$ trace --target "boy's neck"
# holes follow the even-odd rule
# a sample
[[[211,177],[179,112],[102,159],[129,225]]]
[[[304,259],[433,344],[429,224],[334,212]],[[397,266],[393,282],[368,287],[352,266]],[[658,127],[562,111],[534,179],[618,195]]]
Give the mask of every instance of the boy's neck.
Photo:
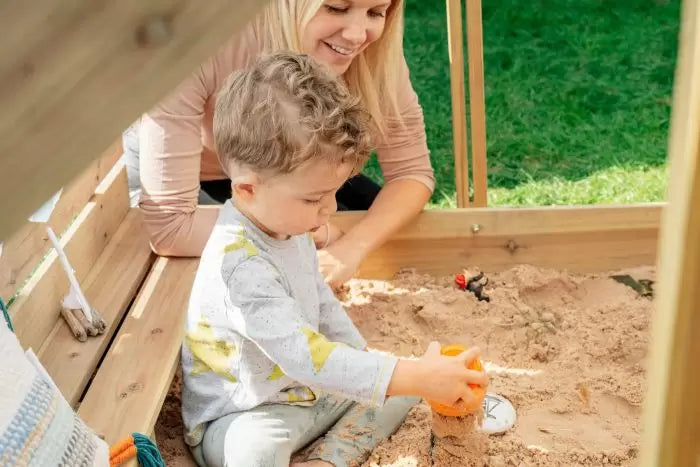
[[[245,217],[251,222],[260,230],[267,235],[276,240],[287,240],[291,237],[288,235],[275,233],[262,224],[258,219],[247,210],[239,203],[236,200],[234,195],[230,201],[235,208]]]

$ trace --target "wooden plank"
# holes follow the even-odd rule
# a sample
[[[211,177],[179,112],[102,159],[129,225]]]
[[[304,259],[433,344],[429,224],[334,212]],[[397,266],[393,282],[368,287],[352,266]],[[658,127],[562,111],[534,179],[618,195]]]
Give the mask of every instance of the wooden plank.
[[[89,297],[91,305],[97,309],[108,325],[105,333],[96,337],[89,338],[87,342],[77,341],[63,320],[59,320],[51,333],[38,353],[40,360],[69,403],[75,407],[129,306],[155,258],[151,251],[141,214],[137,209],[132,209],[127,215],[112,239],[83,282],[85,295]]]
[[[645,403],[644,430],[640,466],[700,466],[700,373],[697,368],[700,354],[700,238],[700,4],[696,1],[683,1],[679,54],[674,91],[669,148],[671,170],[668,197],[669,204],[662,221],[659,255],[656,311],[653,318],[648,380],[649,388]]]
[[[192,285],[199,261],[199,258],[169,258],[159,257],[155,262],[150,273],[108,352],[79,408],[78,413],[86,423],[112,443],[131,432],[151,433],[179,361],[180,346],[184,337],[184,318]]]
[[[483,41],[481,0],[466,0],[468,64],[469,76],[469,97],[470,107],[472,180],[474,192],[472,204],[476,207],[487,207],[487,184],[486,131],[485,100],[483,58]]]
[[[392,240],[366,258],[358,273],[358,277],[390,279],[402,268],[412,268],[419,272],[435,275],[449,275],[474,266],[488,272],[502,271],[519,264],[528,264],[541,267],[568,270],[574,272],[602,272],[630,267],[654,264],[657,240],[657,230],[641,230],[617,231],[591,233],[569,233],[502,236],[493,236],[481,238],[414,240]]]
[[[9,299],[18,289],[26,278],[45,256],[51,246],[46,233],[46,226],[50,226],[58,236],[62,234],[76,216],[93,196],[96,188],[115,164],[122,154],[121,141],[116,142],[64,189],[47,223],[39,222],[28,222],[14,235],[4,242],[3,253],[0,257],[0,296]]]
[[[473,209],[442,211],[426,211],[379,249],[367,257],[360,268],[359,277],[376,278],[390,278],[401,268],[414,268],[418,271],[437,275],[452,274],[468,266],[477,266],[487,271],[498,271],[520,264],[532,264],[537,266],[566,269],[577,272],[597,272],[654,263],[661,205],[641,205],[628,207],[600,207],[513,209]],[[358,213],[340,213],[332,219],[343,230],[359,220]]]
[[[78,282],[82,282],[93,265],[117,230],[129,209],[128,185],[124,166],[121,161],[112,170],[96,190],[95,197],[85,207],[61,239],[61,244],[75,272]],[[10,310],[19,340],[24,346],[39,349],[59,318],[60,304],[62,298],[69,290],[68,279],[54,251],[50,251],[49,255],[27,284],[20,291]],[[87,296],[88,302],[92,298]]]
[[[570,233],[592,233],[615,230],[627,231],[632,230],[658,229],[663,203],[644,203],[633,205],[617,205],[595,206],[521,208],[481,208],[438,210],[426,210],[393,236],[392,240],[449,239],[461,239],[519,235]],[[345,231],[350,228],[362,218],[362,213],[346,212],[335,213],[332,222]]]
[[[455,182],[457,206],[461,208],[469,206],[469,188],[467,144],[464,75],[463,35],[462,28],[461,0],[446,0],[448,35],[448,46],[450,69],[453,147],[455,168]]]
[[[41,203],[81,172],[98,153],[103,150],[140,114],[173,90],[179,82],[249,20],[266,1],[262,0],[171,0],[100,2],[88,0],[74,0],[68,3],[49,0],[22,1],[12,0],[0,3],[0,29],[4,32],[0,45],[0,83],[0,170],[0,174],[13,174],[0,184],[0,211],[4,220],[0,225],[0,239],[7,239]]]

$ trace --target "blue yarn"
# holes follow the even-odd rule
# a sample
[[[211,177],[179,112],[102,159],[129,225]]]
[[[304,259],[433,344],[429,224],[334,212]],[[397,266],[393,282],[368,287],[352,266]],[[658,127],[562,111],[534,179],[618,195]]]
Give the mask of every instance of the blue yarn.
[[[1,298],[0,299],[0,309],[1,309],[10,331],[14,332],[13,326],[7,308]]]
[[[142,467],[165,467],[165,463],[157,447],[153,441],[145,435],[138,433],[131,433],[137,450],[137,458],[138,464]]]

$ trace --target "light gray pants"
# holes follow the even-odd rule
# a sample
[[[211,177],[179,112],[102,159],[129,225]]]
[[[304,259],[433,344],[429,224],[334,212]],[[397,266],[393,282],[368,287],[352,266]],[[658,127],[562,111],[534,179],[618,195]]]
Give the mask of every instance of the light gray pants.
[[[278,404],[260,406],[249,411],[230,414],[211,423],[206,429],[202,443],[193,449],[193,455],[200,466],[219,467],[288,467],[293,453],[313,442],[305,453],[305,460],[320,459],[331,463],[338,467],[346,467],[350,462],[362,462],[379,443],[395,432],[404,420],[408,412],[421,399],[413,397],[390,397],[382,408],[368,408],[349,400],[330,395],[323,395],[315,405],[310,407]]]

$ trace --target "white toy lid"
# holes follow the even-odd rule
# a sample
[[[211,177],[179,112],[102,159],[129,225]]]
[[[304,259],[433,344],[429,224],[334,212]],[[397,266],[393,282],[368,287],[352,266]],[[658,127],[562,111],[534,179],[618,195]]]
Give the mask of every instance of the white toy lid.
[[[487,393],[484,398],[482,405],[484,412],[484,418],[482,424],[482,432],[490,434],[499,434],[505,432],[515,425],[516,417],[516,413],[512,404],[506,398],[494,393]]]

